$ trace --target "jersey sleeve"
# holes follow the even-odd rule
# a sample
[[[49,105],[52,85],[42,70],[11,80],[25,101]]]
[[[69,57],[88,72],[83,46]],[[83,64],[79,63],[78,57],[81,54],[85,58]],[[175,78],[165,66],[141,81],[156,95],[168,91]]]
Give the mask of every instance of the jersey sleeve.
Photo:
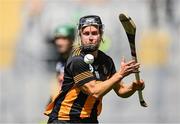
[[[92,72],[91,72],[89,68],[89,64],[86,64],[83,59],[83,58],[78,57],[78,58],[73,59],[71,65],[71,67],[73,78],[74,81],[77,86],[81,86],[84,85],[84,84],[96,79]]]

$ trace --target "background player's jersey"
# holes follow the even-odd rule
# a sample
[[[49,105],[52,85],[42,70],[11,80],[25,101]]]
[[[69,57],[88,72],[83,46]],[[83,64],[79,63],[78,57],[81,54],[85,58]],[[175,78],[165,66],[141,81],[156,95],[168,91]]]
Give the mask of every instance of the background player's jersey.
[[[53,81],[51,83],[51,94],[50,99],[48,103],[50,103],[55,97],[56,99],[56,97],[59,93],[60,89],[61,90],[64,78],[63,79],[64,75],[64,70],[65,64],[67,60],[68,59],[66,59],[62,57],[60,55],[56,64],[56,75],[57,75],[55,79],[53,79]]]
[[[102,98],[98,99],[97,99],[82,92],[79,87],[93,80],[101,81],[104,81],[109,78],[116,72],[114,64],[111,58],[100,51],[98,51],[98,56],[99,57],[95,58],[94,63],[90,65],[85,63],[84,60],[85,53],[84,53],[79,49],[78,49],[74,51],[72,55],[68,60],[65,66],[64,75],[64,80],[61,92],[53,102],[49,104],[45,113],[45,114],[50,116],[50,119],[69,120],[77,120],[81,118],[84,118],[89,117],[93,119],[97,119],[97,116],[100,114],[102,106]]]

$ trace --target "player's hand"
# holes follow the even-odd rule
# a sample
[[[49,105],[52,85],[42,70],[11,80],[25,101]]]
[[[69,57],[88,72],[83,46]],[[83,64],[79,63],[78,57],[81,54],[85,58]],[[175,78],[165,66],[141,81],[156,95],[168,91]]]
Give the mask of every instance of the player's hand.
[[[132,86],[133,90],[143,90],[145,88],[145,84],[143,80],[139,80],[141,81],[133,81]]]
[[[126,62],[124,57],[123,57],[121,62],[121,66],[119,71],[117,72],[121,75],[122,75],[123,78],[133,73],[138,73],[139,71],[138,70],[140,66],[140,64],[136,62],[133,60],[132,60],[128,62]]]

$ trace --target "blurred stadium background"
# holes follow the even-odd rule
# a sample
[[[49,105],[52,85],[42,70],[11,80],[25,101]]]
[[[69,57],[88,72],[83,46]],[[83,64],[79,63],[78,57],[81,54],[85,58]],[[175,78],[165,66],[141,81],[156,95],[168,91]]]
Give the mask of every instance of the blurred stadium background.
[[[128,13],[134,20],[137,26],[137,39],[138,57],[142,65],[141,72],[141,76],[146,82],[146,87],[144,91],[145,98],[149,105],[149,108],[142,108],[139,104],[137,94],[127,99],[118,98],[113,91],[106,96],[104,98],[102,115],[99,118],[100,122],[105,123],[180,123],[180,65],[179,67],[180,59],[180,0],[90,0],[4,0],[0,0],[0,123],[41,123],[46,122],[47,118],[43,114],[44,109],[49,99],[50,93],[50,85],[55,82],[55,65],[54,60],[56,56],[53,44],[51,42],[52,33],[55,27],[60,24],[68,23],[76,25],[80,16],[91,14],[96,14],[101,16],[105,26],[105,43],[102,49],[114,59],[117,68],[119,68],[120,57],[125,56],[129,61],[130,57],[130,52],[129,47],[125,33],[121,25],[118,20],[118,14],[122,12]],[[133,74],[130,78],[124,80],[130,81],[134,78]]]

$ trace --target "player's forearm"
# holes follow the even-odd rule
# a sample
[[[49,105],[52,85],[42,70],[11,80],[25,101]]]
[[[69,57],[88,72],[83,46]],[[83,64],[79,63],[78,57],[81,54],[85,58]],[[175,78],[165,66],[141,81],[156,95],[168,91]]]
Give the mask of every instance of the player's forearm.
[[[85,84],[81,87],[80,87],[83,92],[87,93],[87,94],[92,96],[98,99],[99,98],[100,98],[110,91],[113,87],[114,84],[120,82],[118,81],[122,80],[122,76],[117,73],[115,74],[109,79],[105,81],[95,81],[95,80]]]
[[[122,97],[123,98],[127,98],[134,94],[136,91],[136,89],[134,89],[133,84],[129,85],[121,84],[122,85],[120,89],[118,91],[118,96]]]
[[[105,81],[98,83],[95,85],[95,88],[93,96],[96,96],[94,97],[98,98],[103,96],[111,90],[112,90],[114,84],[121,80],[123,78],[116,77],[116,75],[113,76],[109,79]]]

